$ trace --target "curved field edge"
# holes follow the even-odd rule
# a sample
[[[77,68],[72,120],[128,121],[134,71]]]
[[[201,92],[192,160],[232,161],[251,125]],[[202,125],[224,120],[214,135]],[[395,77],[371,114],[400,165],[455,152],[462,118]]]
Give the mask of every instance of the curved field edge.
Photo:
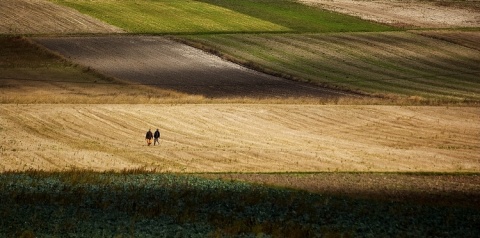
[[[426,100],[444,102],[478,102],[480,98],[479,84],[480,64],[479,50],[468,46],[473,42],[480,40],[480,32],[456,32],[455,36],[431,32],[422,34],[429,37],[407,32],[385,32],[383,33],[293,34],[238,34],[175,36],[184,42],[257,70],[295,80],[306,81],[328,87],[346,89],[386,98],[405,97],[421,101]],[[455,40],[464,37],[470,40]]]
[[[204,103],[215,103],[296,104],[396,104],[407,105],[432,103],[409,99],[405,100],[387,100],[380,98],[362,97],[319,98],[308,98],[304,97],[292,98],[268,98],[260,99],[256,97],[235,97],[226,95],[223,99],[211,99],[196,95],[190,95],[147,85],[141,85],[105,75],[90,67],[76,64],[66,57],[53,52],[29,38],[21,37],[0,37],[1,46],[0,51],[0,86],[1,90],[0,97],[0,102],[4,104],[60,104],[64,103],[69,104],[150,104],[191,103],[195,104]]]
[[[479,107],[458,107],[346,106],[244,104],[140,105],[125,104],[79,105],[5,105],[0,105],[0,137],[4,142],[0,147],[0,171],[37,169],[51,171],[59,171],[73,169],[90,169],[98,171],[144,168],[165,172],[285,172],[352,171],[377,172],[476,172],[480,171],[478,152],[480,145],[477,139],[480,132]],[[156,146],[147,146],[144,141],[145,133],[149,129],[159,128],[162,133],[161,144]]]
[[[205,102],[202,97],[183,94],[177,92],[139,85],[117,79],[100,73],[92,68],[75,64],[63,56],[54,53],[42,46],[25,37],[13,37],[5,36],[0,38],[0,84],[0,103],[41,104],[51,103],[56,104],[71,104],[140,103],[195,103],[201,101]]]
[[[9,218],[1,220],[2,235],[8,236],[31,235],[36,236],[58,234],[86,236],[121,236],[126,235],[143,236],[147,235],[203,237],[208,236],[239,236],[251,237],[263,235],[296,237],[337,236],[425,236],[429,235],[473,237],[479,233],[479,227],[475,225],[478,209],[470,206],[461,199],[447,205],[433,206],[429,203],[405,201],[398,199],[394,201],[333,195],[326,193],[313,193],[302,191],[240,182],[205,179],[192,175],[166,174],[148,173],[139,170],[120,173],[94,173],[86,171],[73,171],[61,173],[47,173],[40,171],[32,171],[24,173],[0,173],[0,196],[4,202],[0,207],[3,216]],[[469,181],[472,186],[478,181],[477,175],[455,175],[453,179]],[[466,198],[478,199],[478,194],[466,192]],[[446,191],[456,191],[453,187],[449,184]],[[415,230],[407,228],[415,225]]]
[[[83,13],[103,20],[132,33],[163,34],[183,34],[187,33],[194,34],[216,33],[295,32],[337,32],[360,31],[383,31],[396,29],[392,27],[364,20],[354,17],[307,6],[297,2],[286,0],[274,1],[253,1],[249,0],[233,1],[223,1],[160,0],[154,1],[150,0],[136,1],[115,1],[109,0],[89,1],[53,0],[52,2],[74,8]]]
[[[161,88],[186,94],[202,96],[209,99],[252,98],[264,99],[269,98],[307,98],[311,99],[320,98],[328,98],[351,97],[358,96],[342,92],[313,86],[309,84],[290,81],[251,70],[189,46],[175,42],[160,36],[118,36],[112,37],[96,36],[94,37],[48,37],[34,38],[35,41],[51,50],[63,55],[76,63],[93,68],[98,71],[136,84]]]

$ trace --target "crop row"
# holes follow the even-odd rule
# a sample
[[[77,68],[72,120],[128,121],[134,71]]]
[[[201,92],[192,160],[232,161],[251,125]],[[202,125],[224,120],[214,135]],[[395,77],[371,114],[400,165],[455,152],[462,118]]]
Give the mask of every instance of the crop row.
[[[349,33],[327,34],[236,34],[183,36],[183,38],[196,43],[198,47],[205,47],[206,49],[243,64],[254,68],[286,77],[378,95],[392,95],[415,96],[421,98],[461,101],[473,100],[478,101],[480,97],[478,75],[480,71],[480,59],[478,51],[461,45],[406,32],[385,32],[383,33]]]
[[[478,211],[459,207],[435,207],[397,202],[383,202],[371,200],[327,196],[300,191],[256,185],[241,182],[203,179],[192,175],[159,174],[151,173],[98,173],[75,171],[62,173],[29,172],[23,173],[5,173],[0,176],[0,214],[4,217],[0,221],[0,236],[11,236],[29,234],[43,237],[52,236],[84,237],[99,236],[171,237],[176,236],[200,237],[225,235],[243,237],[248,237],[260,235],[298,237],[314,237],[324,235],[352,235],[361,237],[372,236],[441,236],[476,237],[480,232]]]
[[[193,1],[189,0],[152,0],[130,1],[99,0],[95,1],[80,0],[50,0],[53,2],[74,8],[85,14],[95,17],[132,33],[202,33],[267,32],[315,32],[378,31],[389,30],[393,28],[357,18],[310,7],[290,0],[279,0],[275,1],[263,0],[238,0],[234,1],[216,0]]]

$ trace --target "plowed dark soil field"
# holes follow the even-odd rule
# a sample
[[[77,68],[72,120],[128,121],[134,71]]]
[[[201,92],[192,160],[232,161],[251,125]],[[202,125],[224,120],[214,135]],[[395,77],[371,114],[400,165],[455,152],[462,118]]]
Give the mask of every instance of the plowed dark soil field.
[[[90,67],[104,74],[139,84],[150,85],[185,93],[204,96],[208,98],[241,98],[246,97],[257,98],[280,97],[332,97],[345,96],[346,93],[299,82],[295,82],[257,72],[235,64],[189,46],[162,37],[150,36],[121,36],[117,37],[88,37],[36,38],[35,41],[79,64]]]

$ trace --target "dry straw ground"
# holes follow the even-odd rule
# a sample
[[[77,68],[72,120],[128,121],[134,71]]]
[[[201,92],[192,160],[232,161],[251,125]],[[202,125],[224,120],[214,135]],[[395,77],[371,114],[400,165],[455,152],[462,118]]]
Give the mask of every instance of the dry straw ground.
[[[27,170],[31,169],[60,170],[76,168],[99,170],[118,170],[141,167],[161,171],[184,172],[270,172],[293,171],[297,172],[314,171],[393,171],[480,172],[479,144],[480,128],[480,109],[476,107],[437,107],[290,105],[220,104],[202,105],[0,105],[0,138],[3,142],[0,148],[0,170]],[[161,145],[147,147],[144,141],[145,132],[149,129],[159,128],[162,133]]]

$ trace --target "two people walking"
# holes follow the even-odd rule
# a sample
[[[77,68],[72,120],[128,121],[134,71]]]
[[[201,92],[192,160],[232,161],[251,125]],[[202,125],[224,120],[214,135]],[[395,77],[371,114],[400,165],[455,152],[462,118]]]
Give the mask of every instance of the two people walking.
[[[146,133],[146,137],[145,137],[147,145],[150,146],[152,143],[152,139],[154,139],[153,143],[155,144],[153,145],[159,144],[160,133],[159,129],[156,129],[155,133],[152,133],[151,129],[148,129],[150,130]]]

